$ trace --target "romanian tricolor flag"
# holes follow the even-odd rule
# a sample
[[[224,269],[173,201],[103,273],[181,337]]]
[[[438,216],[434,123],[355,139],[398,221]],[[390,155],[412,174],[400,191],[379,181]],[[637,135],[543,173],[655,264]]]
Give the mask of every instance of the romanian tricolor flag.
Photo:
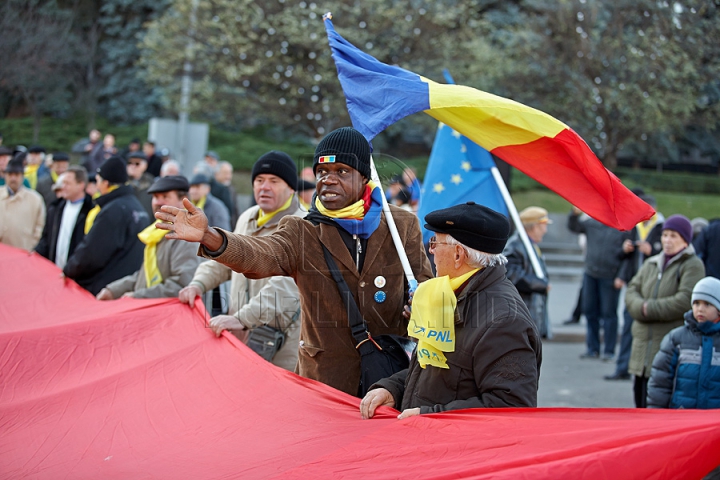
[[[652,217],[654,210],[626,188],[614,174],[607,170],[582,138],[565,124],[545,113],[511,100],[465,86],[440,84],[398,67],[384,64],[350,44],[334,30],[330,14],[325,14],[324,21],[331,49],[354,128],[360,131],[369,141],[391,124],[411,114],[423,111],[471,140],[549,188],[592,217],[616,229],[629,230],[640,222]]]

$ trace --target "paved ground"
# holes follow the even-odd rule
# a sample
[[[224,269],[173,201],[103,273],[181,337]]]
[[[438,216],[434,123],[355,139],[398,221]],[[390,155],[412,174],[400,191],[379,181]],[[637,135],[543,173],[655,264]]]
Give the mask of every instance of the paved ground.
[[[538,405],[544,407],[623,408],[633,408],[632,381],[605,381],[602,376],[614,373],[615,362],[605,363],[599,360],[588,360],[578,358],[585,350],[585,324],[583,318],[580,325],[565,326],[561,323],[569,317],[575,305],[580,286],[579,281],[555,281],[551,280],[552,288],[549,299],[549,314],[554,338],[543,343],[543,360],[538,397]]]

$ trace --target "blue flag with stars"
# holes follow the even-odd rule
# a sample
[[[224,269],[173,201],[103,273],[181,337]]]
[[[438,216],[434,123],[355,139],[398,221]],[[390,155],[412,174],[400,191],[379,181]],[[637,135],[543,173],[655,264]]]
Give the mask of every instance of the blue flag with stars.
[[[473,201],[508,216],[508,209],[490,170],[495,164],[489,152],[446,125],[440,123],[434,141],[423,183],[418,210],[418,215],[423,226],[425,215],[435,210],[446,208],[466,202]],[[423,237],[426,244],[433,232],[423,229]]]

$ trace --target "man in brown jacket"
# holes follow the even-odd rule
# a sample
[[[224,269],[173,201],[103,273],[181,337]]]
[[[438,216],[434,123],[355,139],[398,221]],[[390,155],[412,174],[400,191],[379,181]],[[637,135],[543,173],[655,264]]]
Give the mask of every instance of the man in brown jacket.
[[[46,208],[42,196],[35,191],[23,186],[23,159],[25,154],[21,153],[8,163],[5,169],[5,175],[6,185],[0,188],[0,242],[12,246],[30,251],[36,246],[41,237],[46,218]]]
[[[509,234],[509,223],[506,217],[483,206],[469,203],[431,212],[425,218],[425,228],[438,234],[430,240],[430,250],[433,255],[438,277],[420,285],[414,295],[409,334],[419,340],[409,368],[374,384],[360,404],[362,418],[372,418],[378,406],[389,406],[403,410],[399,418],[423,414],[470,408],[536,407],[541,361],[541,342],[538,328],[513,283],[507,278],[504,265],[507,261],[502,252]]]
[[[188,211],[167,207],[155,216],[164,222],[158,227],[170,231],[167,237],[203,243],[198,254],[217,261],[250,278],[284,275],[292,277],[298,286],[301,297],[302,320],[298,366],[296,372],[305,377],[317,380],[352,395],[357,395],[360,381],[360,360],[349,326],[346,308],[324,258],[323,244],[335,260],[372,335],[406,334],[407,321],[401,315],[407,299],[407,284],[385,218],[381,213],[381,189],[370,181],[370,147],[361,133],[346,126],[328,134],[316,148],[313,167],[317,180],[317,194],[306,219],[289,215],[281,220],[276,233],[263,237],[248,237],[209,227],[205,216],[188,201],[183,202]],[[412,269],[419,283],[431,277],[431,271],[423,246],[418,220],[412,213],[391,207],[395,221]]]

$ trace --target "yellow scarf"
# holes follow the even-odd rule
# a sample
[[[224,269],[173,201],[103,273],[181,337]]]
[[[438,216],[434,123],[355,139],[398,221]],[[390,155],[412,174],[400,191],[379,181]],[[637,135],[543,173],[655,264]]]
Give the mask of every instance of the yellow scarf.
[[[652,219],[645,222],[641,222],[637,224],[636,228],[637,228],[639,240],[644,241],[646,240],[650,232],[656,224],[658,219],[657,213],[650,218]]]
[[[260,208],[256,226],[261,227],[267,223],[270,220],[279,212],[287,209],[292,202],[293,196],[292,194],[285,203],[278,209],[270,213],[266,213]]]
[[[324,215],[331,218],[346,218],[363,219],[365,214],[364,203],[363,198],[350,205],[339,210],[330,210],[324,207],[320,199],[316,197],[315,205],[319,212]],[[368,186],[373,190],[378,186],[371,180],[368,182]]]
[[[24,176],[28,181],[32,189],[36,191],[37,185],[37,171],[41,165],[37,164],[38,165],[28,165],[25,167]]]
[[[84,230],[86,236],[94,224],[95,219],[99,213],[101,209],[101,205],[95,205],[88,213],[86,218]],[[109,187],[107,194],[117,189],[120,185],[114,185]],[[98,195],[97,199],[98,197],[103,195]]]
[[[164,239],[167,231],[156,228],[155,224],[151,224],[138,234],[138,238],[146,245],[144,251],[144,262],[143,264],[146,282],[146,287],[151,287],[161,283],[164,280],[157,264],[157,244]]]
[[[53,183],[56,183],[59,176],[56,172],[51,170],[50,172],[51,178]]]
[[[196,203],[195,204],[196,207],[202,209],[203,209],[206,203],[207,196],[204,196]]]
[[[453,352],[455,347],[455,338],[454,321],[457,299],[454,291],[480,269],[475,269],[463,275],[452,279],[447,276],[427,280],[419,285],[413,297],[411,318],[408,327],[408,335],[418,339],[417,354],[417,359],[421,367],[425,368],[429,365],[440,368],[448,369],[447,360],[443,352]]]

